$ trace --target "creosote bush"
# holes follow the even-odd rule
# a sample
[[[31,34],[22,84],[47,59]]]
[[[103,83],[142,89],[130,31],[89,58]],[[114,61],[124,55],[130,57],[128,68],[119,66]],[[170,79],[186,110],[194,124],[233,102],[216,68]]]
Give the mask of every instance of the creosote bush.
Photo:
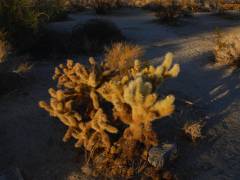
[[[57,20],[66,15],[65,10],[63,6],[65,0],[0,0],[0,27],[3,31],[7,32],[7,39],[12,46],[17,49],[22,51],[27,50],[34,44],[37,39],[40,32],[44,24],[52,20]]]
[[[112,69],[107,66],[104,60],[100,65],[92,58],[89,59],[90,66],[85,66],[79,63],[75,63],[69,59],[66,64],[60,64],[55,70],[53,79],[58,81],[58,89],[50,88],[49,93],[51,97],[49,102],[40,101],[39,106],[49,112],[51,116],[56,117],[67,126],[67,130],[62,141],[68,141],[72,138],[76,139],[75,147],[84,149],[89,152],[89,160],[83,169],[88,172],[89,175],[109,177],[123,177],[128,178],[138,174],[144,174],[145,171],[154,170],[147,162],[148,151],[151,147],[159,145],[159,141],[155,132],[152,127],[152,122],[170,115],[174,112],[174,104],[175,98],[172,94],[165,97],[161,97],[157,90],[166,78],[173,78],[178,76],[180,69],[178,64],[172,65],[173,56],[168,52],[162,64],[156,67],[151,65],[143,67],[139,60],[135,60],[133,66],[129,68],[128,72],[124,74],[119,73],[119,68]]]
[[[142,48],[139,46],[122,42],[123,43],[116,43],[111,46],[111,47],[106,49],[105,58],[106,66],[111,69],[115,69],[118,68],[121,73],[126,73],[130,67],[132,67],[134,63],[134,60],[141,58],[143,54],[144,53]]]
[[[217,63],[229,65],[240,65],[240,36],[236,35],[231,35],[223,36],[220,34],[218,34],[218,35],[215,48],[214,47],[215,60]]]
[[[28,45],[31,41],[35,32],[38,30],[39,22],[39,15],[35,10],[31,8],[32,6],[32,1],[28,0],[1,0],[0,3],[0,28],[7,32],[8,36],[9,37],[7,37],[11,44],[18,46],[22,46],[22,44]]]
[[[124,38],[121,31],[113,22],[101,19],[91,19],[84,24],[80,24],[75,26],[72,32],[71,44],[74,52],[80,52],[78,51],[88,54],[96,54],[102,52],[106,46],[110,46],[113,43],[122,41]]]

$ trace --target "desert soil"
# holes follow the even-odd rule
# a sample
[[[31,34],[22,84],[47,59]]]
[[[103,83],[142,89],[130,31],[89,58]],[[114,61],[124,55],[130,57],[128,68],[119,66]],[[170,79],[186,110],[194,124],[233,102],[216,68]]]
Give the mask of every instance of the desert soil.
[[[149,12],[137,9],[125,9],[117,12],[110,16],[98,16],[97,18],[109,19],[118,25],[128,39],[134,43],[143,46],[146,50],[145,59],[154,64],[159,64],[166,52],[173,52],[175,56],[174,61],[181,64],[181,75],[176,79],[171,80],[162,86],[165,91],[176,95],[177,99],[192,101],[197,111],[204,111],[204,116],[193,115],[180,117],[187,121],[199,120],[203,119],[207,122],[204,133],[205,138],[197,143],[189,145],[183,150],[178,160],[174,164],[174,171],[179,179],[209,179],[213,180],[228,179],[240,179],[240,92],[240,73],[237,69],[214,64],[214,58],[212,53],[215,37],[214,33],[216,28],[226,33],[240,33],[240,20],[229,20],[206,13],[199,13],[185,19],[178,26],[170,26],[157,23],[153,14]],[[36,62],[31,72],[27,75],[28,83],[20,89],[8,93],[0,97],[0,170],[11,167],[19,167],[26,180],[30,179],[39,180],[84,179],[80,172],[80,165],[84,160],[83,152],[73,148],[73,142],[64,144],[61,139],[66,128],[38,107],[38,100],[48,100],[47,88],[54,86],[51,77],[54,67],[58,62],[45,59],[45,61]],[[56,31],[69,32],[75,24],[84,22],[89,19],[97,17],[91,11],[70,15],[70,21],[52,23],[48,27]],[[172,121],[170,118],[160,121]]]

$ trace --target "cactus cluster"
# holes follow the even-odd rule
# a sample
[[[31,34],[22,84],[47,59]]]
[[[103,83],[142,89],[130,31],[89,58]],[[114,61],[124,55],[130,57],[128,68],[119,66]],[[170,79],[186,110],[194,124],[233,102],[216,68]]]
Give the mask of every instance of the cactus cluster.
[[[172,65],[172,54],[168,53],[165,57],[164,62],[160,65],[156,67],[152,66],[142,66],[139,60],[135,60],[134,65],[129,69],[128,73],[121,75],[117,69],[109,69],[104,62],[99,64],[92,58],[89,59],[89,67],[83,65],[79,63],[75,63],[71,60],[67,61],[66,65],[61,64],[55,69],[55,73],[53,79],[58,81],[58,89],[49,88],[49,93],[51,98],[49,103],[43,101],[39,102],[40,107],[49,112],[51,116],[56,117],[64,124],[68,127],[63,139],[63,141],[68,141],[71,137],[76,139],[75,147],[82,147],[88,151],[95,149],[99,149],[108,154],[120,154],[131,147],[131,151],[135,150],[136,146],[129,146],[129,142],[133,144],[139,143],[142,144],[145,150],[153,146],[158,145],[158,140],[156,134],[152,128],[152,121],[171,115],[174,110],[174,96],[170,95],[164,98],[160,98],[157,89],[164,79],[170,77],[175,77],[179,74],[180,68],[178,64]]]

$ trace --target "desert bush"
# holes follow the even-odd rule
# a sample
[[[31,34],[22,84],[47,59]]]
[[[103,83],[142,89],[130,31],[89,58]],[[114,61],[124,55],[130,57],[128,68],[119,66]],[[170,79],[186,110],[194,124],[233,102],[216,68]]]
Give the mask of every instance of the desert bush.
[[[76,52],[83,52],[89,54],[95,54],[103,51],[105,46],[108,46],[115,42],[118,42],[124,40],[124,38],[121,32],[115,24],[110,21],[99,19],[92,19],[83,24],[84,25],[81,24],[77,25],[73,28],[71,42],[73,51]]]
[[[6,34],[0,31],[0,63],[2,63],[5,59],[8,53],[8,44],[5,38]]]
[[[7,32],[7,40],[15,47],[21,50],[26,50],[30,48],[36,40],[44,24],[51,20],[55,20],[60,18],[65,12],[63,6],[65,0],[6,0],[0,0],[0,28]]]
[[[51,97],[49,103],[43,101],[39,102],[40,107],[49,112],[51,116],[56,117],[68,128],[62,140],[67,141],[73,138],[77,140],[75,147],[79,148],[81,147],[90,153],[89,158],[96,176],[106,176],[111,177],[115,176],[130,177],[144,171],[147,165],[147,154],[150,147],[157,146],[159,142],[156,133],[152,127],[152,122],[172,114],[174,110],[174,103],[175,97],[171,95],[164,97],[160,97],[157,89],[162,83],[164,79],[176,77],[180,70],[178,63],[172,67],[172,53],[166,55],[163,63],[156,67],[152,66],[142,67],[140,61],[136,60],[133,66],[126,75],[121,75],[117,69],[111,70],[103,63],[99,64],[92,58],[89,59],[90,67],[68,60],[66,65],[62,64],[56,67],[53,79],[58,81],[57,89],[50,88],[49,93]],[[89,172],[87,167],[83,169]],[[143,166],[142,170],[139,169]]]
[[[88,7],[87,4],[86,0],[68,0],[66,3],[66,7],[69,12],[77,12],[82,11]]]
[[[68,4],[67,0],[34,0],[34,4],[33,5],[35,10],[42,14],[44,14],[47,18],[48,21],[56,21],[64,19],[68,18],[67,17],[67,11],[68,9],[67,4]]]
[[[215,61],[218,63],[222,64],[233,65],[240,65],[240,37],[237,35],[230,35],[224,36],[220,34],[217,35],[216,45],[214,48]]]
[[[1,21],[0,28],[2,29],[8,33],[8,37],[7,37],[12,44],[20,46],[31,44],[30,43],[34,34],[38,30],[39,22],[39,14],[31,8],[32,6],[32,1],[28,0],[1,0],[0,3],[0,23]]]
[[[91,4],[97,14],[107,14],[109,11],[110,10],[115,7],[115,1],[113,0],[93,0]]]
[[[181,6],[173,4],[172,5],[166,6],[161,6],[163,5],[159,6],[159,7],[156,12],[156,16],[160,22],[162,22],[170,24],[175,24],[179,19],[182,15],[182,10]]]
[[[133,66],[134,62],[134,60],[141,58],[143,54],[143,49],[139,46],[131,44],[125,43],[116,43],[111,46],[111,47],[106,49],[105,58],[106,66],[110,69],[115,70],[113,69],[117,69],[121,72],[119,73],[124,73],[129,70],[129,68]]]

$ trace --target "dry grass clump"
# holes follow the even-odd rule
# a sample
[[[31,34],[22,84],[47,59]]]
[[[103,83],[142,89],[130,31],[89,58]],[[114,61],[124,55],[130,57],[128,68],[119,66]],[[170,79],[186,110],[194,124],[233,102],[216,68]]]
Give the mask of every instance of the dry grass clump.
[[[222,36],[220,33],[217,38],[216,46],[214,48],[215,61],[218,63],[222,64],[231,65],[240,65],[240,36],[238,35],[232,35]]]
[[[121,177],[128,178],[149,171],[154,172],[154,168],[147,163],[148,149],[159,144],[156,133],[152,127],[152,122],[158,119],[171,115],[174,111],[174,104],[175,98],[172,94],[161,98],[157,90],[162,83],[164,79],[177,77],[181,69],[178,64],[172,65],[173,58],[171,53],[167,53],[163,63],[157,67],[151,66],[143,67],[139,60],[135,60],[133,67],[129,68],[128,73],[123,75],[116,69],[109,69],[105,62],[99,64],[92,58],[89,59],[90,66],[85,66],[79,63],[75,63],[71,60],[68,60],[66,65],[62,64],[56,67],[53,79],[58,81],[57,89],[50,88],[49,93],[51,97],[49,102],[40,101],[39,106],[49,112],[51,116],[56,117],[67,126],[67,130],[63,138],[65,142],[72,138],[76,139],[75,147],[79,148],[82,147],[88,152],[89,158],[86,165],[91,168],[83,168],[87,173],[95,176],[114,177]]]
[[[8,53],[8,44],[5,39],[5,33],[4,33],[0,31],[0,63],[2,63],[5,59]]]
[[[78,51],[88,54],[95,54],[103,51],[106,46],[110,46],[113,43],[122,41],[124,38],[120,29],[112,22],[107,20],[97,19],[91,19],[84,24],[80,24],[75,26],[72,32],[71,43],[72,48],[74,52],[80,52]]]
[[[201,122],[189,122],[185,124],[183,128],[184,133],[194,142],[195,142],[199,139],[203,137],[202,134],[202,128],[203,128],[205,124],[204,124]]]
[[[24,74],[30,72],[28,71],[32,71],[31,70],[33,66],[33,65],[27,62],[23,63],[22,63],[19,65],[17,67],[13,72],[19,74]]]
[[[106,66],[111,69],[118,69],[121,73],[125,73],[129,68],[133,66],[134,62],[134,60],[141,58],[144,52],[142,48],[139,46],[131,44],[125,43],[116,43],[112,45],[112,47],[106,49],[105,58]]]

